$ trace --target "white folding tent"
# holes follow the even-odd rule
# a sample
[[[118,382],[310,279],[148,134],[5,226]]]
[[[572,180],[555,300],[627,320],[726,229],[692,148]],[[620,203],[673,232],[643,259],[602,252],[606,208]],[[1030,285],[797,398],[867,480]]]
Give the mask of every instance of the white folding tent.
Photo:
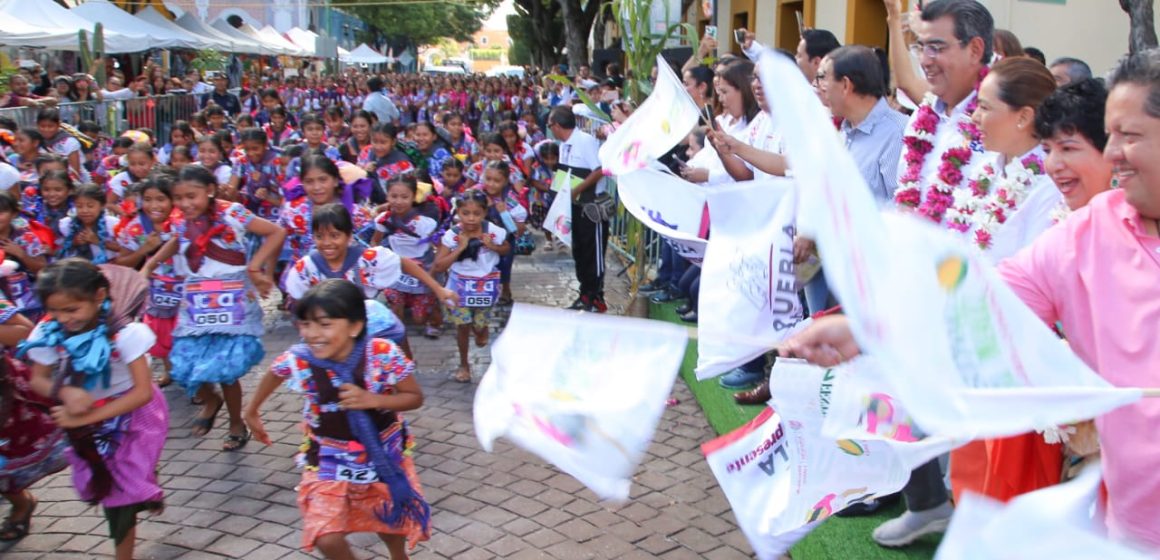
[[[247,54],[271,54],[269,49],[247,38],[224,32],[203,22],[194,15],[188,12],[178,18],[175,22],[178,26],[192,33],[218,39],[230,45],[229,51]]]
[[[232,45],[226,39],[220,39],[216,36],[200,34],[184,29],[160,13],[152,6],[147,6],[146,8],[137,12],[134,17],[154,26],[164,29],[171,33],[189,40],[198,41],[202,46],[197,48],[215,49],[227,52],[244,52],[234,50]]]
[[[314,32],[295,27],[287,31],[285,35],[292,42],[298,46],[310,52],[312,56],[317,56],[317,43],[318,35]]]
[[[79,51],[78,30],[88,30],[90,37],[95,24],[50,0],[0,0],[0,30],[5,31],[0,37],[0,43],[7,45],[73,51]],[[138,33],[129,34],[106,30],[104,34],[105,51],[113,54],[139,52],[151,48],[149,40],[144,34]],[[9,35],[8,30],[14,31]]]
[[[296,55],[294,56],[312,57],[315,50],[313,44],[308,48],[295,44],[294,42],[282,36],[276,29],[271,26],[266,26],[256,32],[260,35],[259,36],[265,39],[272,44],[276,44],[284,48],[287,52]]]
[[[217,46],[216,44],[207,42],[183,33],[179,34],[156,26],[144,21],[121,9],[106,0],[89,0],[71,9],[70,12],[94,23],[100,22],[104,27],[106,33],[110,31],[130,35],[135,33],[145,35],[147,42],[147,48],[170,48],[199,49]]]
[[[267,54],[280,55],[287,54],[284,49],[276,45],[272,45],[257,37],[244,32],[240,29],[234,27],[224,20],[219,19],[211,24],[214,29],[223,34],[241,39],[256,45],[260,48],[262,54]]]
[[[383,55],[364,43],[354,49],[346,56],[342,58],[342,61],[349,64],[380,64],[394,61],[390,57]]]

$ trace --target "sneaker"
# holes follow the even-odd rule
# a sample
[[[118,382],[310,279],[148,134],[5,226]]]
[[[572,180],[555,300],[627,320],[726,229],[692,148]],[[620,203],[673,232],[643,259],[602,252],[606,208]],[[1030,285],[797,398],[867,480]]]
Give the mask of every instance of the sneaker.
[[[925,535],[945,532],[953,512],[952,506],[947,502],[935,508],[919,512],[906,511],[900,516],[884,523],[874,530],[873,537],[878,544],[884,547],[903,547],[911,544]]]
[[[581,295],[567,308],[570,310],[588,310],[591,306],[590,301],[587,295]]]
[[[693,310],[685,314],[680,315],[679,318],[681,321],[689,323],[698,323],[698,315],[697,311]]]
[[[643,293],[656,293],[668,289],[670,285],[666,282],[660,282],[654,281],[642,285],[638,288],[638,292]]]
[[[665,303],[683,298],[677,291],[671,289],[667,289],[658,293],[657,293],[650,297],[650,301],[657,303]]]
[[[608,307],[602,295],[596,297],[591,299],[591,310],[597,313],[607,313]]]
[[[724,388],[734,390],[744,389],[755,385],[764,380],[765,376],[763,371],[753,372],[746,371],[740,368],[737,368],[719,378],[719,385]]]

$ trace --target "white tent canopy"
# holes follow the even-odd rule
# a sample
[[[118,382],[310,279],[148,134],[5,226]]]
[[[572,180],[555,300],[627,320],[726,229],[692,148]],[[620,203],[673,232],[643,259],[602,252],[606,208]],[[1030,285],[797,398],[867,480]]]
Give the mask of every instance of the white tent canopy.
[[[233,46],[227,41],[214,36],[195,33],[181,27],[156,10],[153,6],[148,6],[134,14],[136,18],[190,41],[196,41],[200,46],[195,48],[211,48],[229,52],[234,52]]]
[[[147,48],[175,48],[198,49],[218,46],[193,37],[188,37],[150,24],[124,11],[106,0],[89,0],[71,9],[70,12],[94,23],[100,22],[104,27],[106,33],[111,31],[128,35],[141,34],[145,36]]]
[[[346,56],[342,58],[343,62],[350,64],[380,64],[394,61],[389,57],[383,55],[364,43],[354,49]]]
[[[259,49],[261,54],[273,54],[277,55],[284,54],[283,50],[257,38],[249,35],[234,27],[224,20],[219,19],[210,25],[213,29],[224,35],[235,38],[235,40],[244,41],[255,46]]]
[[[298,56],[314,56],[315,47],[311,44],[308,48],[300,46],[282,36],[276,29],[271,26],[267,26],[257,31],[259,36],[265,39],[272,44],[278,45],[285,49],[288,53]]]
[[[90,37],[95,24],[50,0],[0,0],[0,30],[5,31],[0,37],[0,43],[12,46],[20,46],[73,51],[79,51],[78,30],[88,30]],[[126,34],[107,29],[104,33],[105,51],[112,54],[138,52],[151,48],[148,38],[142,33]]]
[[[310,52],[313,56],[317,56],[317,43],[318,35],[314,32],[295,27],[287,31],[285,35],[295,44],[304,49]]]
[[[249,54],[269,54],[269,50],[247,38],[225,33],[204,23],[194,15],[187,12],[178,18],[174,24],[194,34],[215,38],[230,46],[228,50],[235,52]]]

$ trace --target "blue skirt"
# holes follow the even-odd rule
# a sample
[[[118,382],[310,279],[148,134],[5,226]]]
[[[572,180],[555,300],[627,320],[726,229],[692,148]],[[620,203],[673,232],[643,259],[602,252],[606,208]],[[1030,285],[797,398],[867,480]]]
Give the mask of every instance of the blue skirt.
[[[169,358],[172,365],[171,375],[173,380],[182,386],[192,396],[203,383],[232,384],[261,362],[266,354],[259,337],[244,335],[206,334],[202,335],[175,338]]]

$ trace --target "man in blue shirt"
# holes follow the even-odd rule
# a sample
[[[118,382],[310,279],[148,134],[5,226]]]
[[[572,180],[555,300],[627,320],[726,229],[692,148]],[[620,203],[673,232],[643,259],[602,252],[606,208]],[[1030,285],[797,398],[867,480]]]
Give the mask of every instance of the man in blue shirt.
[[[382,79],[376,76],[371,78],[367,82],[367,86],[370,92],[363,104],[363,109],[376,115],[380,123],[398,123],[400,116],[399,110],[383,91],[384,87],[384,83]]]

